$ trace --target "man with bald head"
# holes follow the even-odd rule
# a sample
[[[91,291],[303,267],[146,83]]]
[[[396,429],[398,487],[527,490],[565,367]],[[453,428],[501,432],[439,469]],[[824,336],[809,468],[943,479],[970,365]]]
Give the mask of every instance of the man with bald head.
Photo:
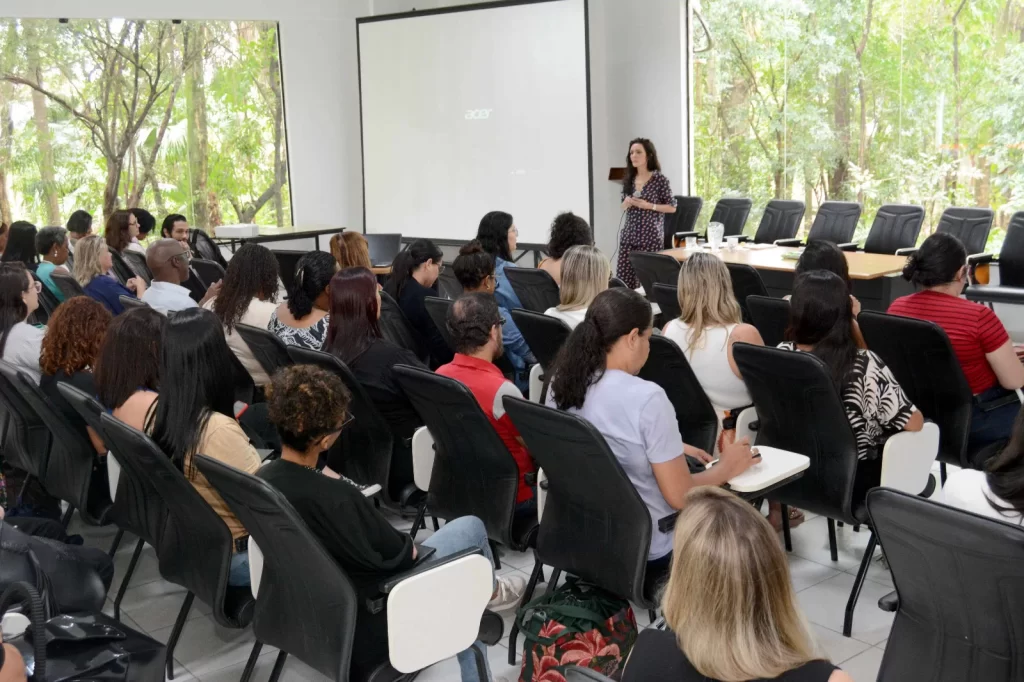
[[[165,238],[153,243],[147,250],[146,263],[153,275],[152,283],[140,299],[156,310],[166,315],[183,309],[201,306],[216,296],[222,284],[218,282],[210,286],[202,300],[198,303],[191,298],[189,290],[180,284],[189,278],[190,251],[175,239]]]

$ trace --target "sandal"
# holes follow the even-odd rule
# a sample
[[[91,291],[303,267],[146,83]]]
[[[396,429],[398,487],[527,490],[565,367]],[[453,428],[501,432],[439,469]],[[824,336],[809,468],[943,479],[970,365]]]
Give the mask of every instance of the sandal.
[[[805,517],[802,511],[796,508],[789,507],[789,525],[791,530],[799,526],[805,521]],[[783,530],[781,515],[775,512],[775,510],[771,510],[767,518],[777,533]]]

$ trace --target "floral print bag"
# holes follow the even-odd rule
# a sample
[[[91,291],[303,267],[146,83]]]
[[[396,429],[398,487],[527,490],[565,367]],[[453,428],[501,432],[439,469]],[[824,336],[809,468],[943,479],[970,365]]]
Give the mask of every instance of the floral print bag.
[[[618,598],[599,588],[570,577],[567,582],[553,592],[534,599],[520,608],[517,617],[525,642],[520,682],[565,682],[565,670],[576,665],[589,668],[614,679],[619,679],[626,660],[638,636],[638,629],[633,611],[628,601]]]

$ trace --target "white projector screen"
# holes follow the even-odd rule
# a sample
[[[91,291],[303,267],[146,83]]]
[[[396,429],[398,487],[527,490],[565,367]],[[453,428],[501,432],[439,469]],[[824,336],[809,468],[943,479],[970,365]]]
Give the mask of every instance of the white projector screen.
[[[521,243],[546,244],[549,225],[557,213],[569,210],[591,220],[591,177],[585,0],[550,0],[538,2],[422,12],[357,20],[363,154],[365,232],[400,232],[405,236],[464,241],[474,238],[481,216],[494,209],[513,214]]]

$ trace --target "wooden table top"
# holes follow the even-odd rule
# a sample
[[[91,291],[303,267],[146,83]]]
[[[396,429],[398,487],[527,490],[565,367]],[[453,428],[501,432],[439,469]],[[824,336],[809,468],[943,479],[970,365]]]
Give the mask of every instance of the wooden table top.
[[[370,268],[374,275],[390,275],[392,271],[392,266],[376,267],[377,266]]]
[[[768,248],[756,249],[741,245],[732,251],[724,247],[717,253],[724,262],[750,265],[756,269],[786,272],[794,272],[797,260],[782,258],[783,254],[800,251],[799,247],[772,246]],[[883,254],[873,254],[861,252],[844,252],[848,262],[851,279],[866,280],[901,273],[906,262],[906,256],[898,256]],[[686,260],[692,252],[683,248],[668,249],[660,252],[682,261]],[[709,248],[703,251],[710,252]]]

